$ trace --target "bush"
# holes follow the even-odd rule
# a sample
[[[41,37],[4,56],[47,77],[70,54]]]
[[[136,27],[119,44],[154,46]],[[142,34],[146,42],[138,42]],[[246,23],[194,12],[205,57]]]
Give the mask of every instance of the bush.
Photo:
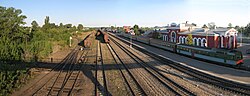
[[[23,64],[9,64],[5,62],[1,62],[0,67],[0,96],[5,96],[10,94],[15,88],[19,88],[23,82],[25,82],[26,77],[28,77],[28,73],[27,75],[28,69],[24,68],[26,67],[21,65]]]

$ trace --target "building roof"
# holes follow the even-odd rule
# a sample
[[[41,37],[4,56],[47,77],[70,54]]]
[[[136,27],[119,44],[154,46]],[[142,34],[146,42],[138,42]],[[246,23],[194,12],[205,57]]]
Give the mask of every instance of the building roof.
[[[199,35],[204,36],[208,35],[211,36],[215,35],[224,36],[229,35],[228,32],[233,32],[237,33],[237,30],[236,30],[232,28],[233,29],[224,28],[210,29],[212,30],[201,28],[197,28],[191,31],[187,31],[178,33],[179,34],[184,34],[182,35],[186,34],[190,34],[191,33],[193,35]]]

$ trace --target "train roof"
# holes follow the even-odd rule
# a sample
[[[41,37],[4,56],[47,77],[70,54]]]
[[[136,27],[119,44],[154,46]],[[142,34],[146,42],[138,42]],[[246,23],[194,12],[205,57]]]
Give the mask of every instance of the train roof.
[[[193,49],[206,51],[210,51],[211,53],[212,49],[213,48],[210,48],[200,47],[187,45],[181,44],[176,45],[179,46]]]
[[[240,51],[227,49],[211,48],[202,47],[192,46],[188,45],[178,44],[178,46],[187,47],[185,48],[190,48],[198,50],[208,51],[209,52],[222,52],[233,53],[238,52]]]

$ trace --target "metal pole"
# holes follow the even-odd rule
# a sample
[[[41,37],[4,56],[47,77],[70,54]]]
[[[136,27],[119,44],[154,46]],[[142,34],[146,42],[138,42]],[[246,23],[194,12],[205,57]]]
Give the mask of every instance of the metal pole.
[[[130,33],[130,48],[132,48],[132,35]]]
[[[72,37],[70,37],[70,46],[71,48],[71,43]]]
[[[243,30],[241,28],[241,41],[240,46],[242,46],[242,34]]]
[[[206,30],[206,47],[208,47],[208,32]]]

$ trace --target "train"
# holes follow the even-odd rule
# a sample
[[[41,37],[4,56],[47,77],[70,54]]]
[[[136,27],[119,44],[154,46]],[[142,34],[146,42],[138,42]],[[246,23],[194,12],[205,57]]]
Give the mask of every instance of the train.
[[[97,39],[101,41],[103,43],[109,43],[110,42],[109,38],[108,33],[105,32],[100,30],[97,30],[96,35],[95,33],[96,39]]]
[[[159,40],[148,39],[141,37],[137,37],[133,36],[132,40],[138,41],[142,43],[150,45],[164,49],[172,52],[175,53],[188,56],[192,58],[195,58],[200,59],[205,61],[209,61],[222,64],[231,65],[239,65],[243,64],[243,59],[242,52],[235,50],[224,49],[212,48],[208,48],[200,47],[189,45],[175,43],[163,41],[161,42],[159,42]],[[127,38],[131,38],[128,36],[122,35],[118,35],[121,36],[125,37]]]
[[[86,48],[90,48],[92,44],[92,40],[93,36],[91,35],[94,33],[92,33],[88,35],[79,43],[78,44],[78,45],[83,47]]]

